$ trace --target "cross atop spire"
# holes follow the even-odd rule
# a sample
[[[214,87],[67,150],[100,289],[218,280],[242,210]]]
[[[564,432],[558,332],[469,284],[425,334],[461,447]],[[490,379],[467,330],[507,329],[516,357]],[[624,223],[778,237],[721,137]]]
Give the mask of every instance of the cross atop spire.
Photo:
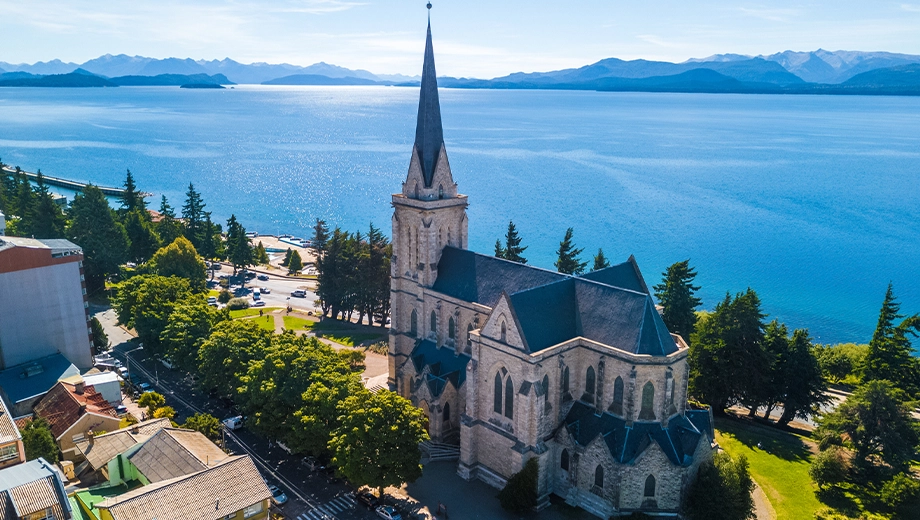
[[[433,178],[441,148],[443,144],[443,133],[440,110],[430,23],[430,12],[431,6],[430,1],[427,5],[429,12],[429,19],[421,83],[415,145],[421,166],[426,186],[430,186]]]

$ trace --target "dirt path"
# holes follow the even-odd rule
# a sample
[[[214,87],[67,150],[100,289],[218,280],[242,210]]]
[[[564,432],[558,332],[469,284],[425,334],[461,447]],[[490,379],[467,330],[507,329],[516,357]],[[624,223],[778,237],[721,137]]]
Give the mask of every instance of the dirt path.
[[[756,518],[758,520],[776,520],[776,513],[763,491],[755,480],[755,487],[753,492],[753,496]]]

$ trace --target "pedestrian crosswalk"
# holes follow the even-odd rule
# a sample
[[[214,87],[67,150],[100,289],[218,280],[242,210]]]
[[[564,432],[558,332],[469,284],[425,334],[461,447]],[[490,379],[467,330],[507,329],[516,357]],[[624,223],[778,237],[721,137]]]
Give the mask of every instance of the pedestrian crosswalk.
[[[356,504],[353,494],[349,493],[338,497],[330,501],[315,507],[297,516],[295,520],[334,520],[336,516],[346,510],[353,509]]]

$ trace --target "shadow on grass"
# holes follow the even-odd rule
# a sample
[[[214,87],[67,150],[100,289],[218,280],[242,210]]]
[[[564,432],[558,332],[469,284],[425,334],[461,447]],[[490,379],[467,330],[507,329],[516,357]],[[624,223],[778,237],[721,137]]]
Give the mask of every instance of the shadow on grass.
[[[757,424],[747,419],[730,416],[717,417],[715,427],[724,435],[730,435],[749,448],[756,448],[787,461],[807,461],[811,454],[809,447],[802,439],[788,432]]]

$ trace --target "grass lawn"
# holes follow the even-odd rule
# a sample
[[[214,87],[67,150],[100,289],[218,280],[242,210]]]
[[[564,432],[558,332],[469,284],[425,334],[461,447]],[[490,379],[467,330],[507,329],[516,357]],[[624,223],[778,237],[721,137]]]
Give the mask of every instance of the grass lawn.
[[[220,295],[220,291],[218,290],[210,289],[208,292],[208,297],[217,297]]]
[[[258,316],[261,309],[263,313],[267,314],[279,309],[275,307],[262,307],[260,308],[252,308],[237,310],[233,310],[229,312],[231,319],[235,319],[252,316]]]
[[[274,316],[270,315],[252,318],[250,320],[257,323],[262,330],[274,331],[275,327]]]
[[[346,331],[334,332],[330,333],[326,332],[322,332],[322,337],[343,345],[351,347],[357,346],[363,342],[376,339],[383,340],[386,338],[383,334],[367,333],[350,333]]]
[[[317,321],[310,319],[287,315],[283,317],[285,328],[291,330],[335,331],[344,330],[348,330],[352,328],[350,324],[335,320],[328,319],[321,321]]]
[[[715,423],[717,441],[724,450],[734,458],[742,454],[746,456],[750,466],[751,475],[761,487],[776,511],[778,520],[789,520],[812,519],[816,511],[826,506],[819,501],[815,493],[815,488],[808,473],[811,456],[811,452],[801,438],[791,433],[723,418],[717,418]]]

